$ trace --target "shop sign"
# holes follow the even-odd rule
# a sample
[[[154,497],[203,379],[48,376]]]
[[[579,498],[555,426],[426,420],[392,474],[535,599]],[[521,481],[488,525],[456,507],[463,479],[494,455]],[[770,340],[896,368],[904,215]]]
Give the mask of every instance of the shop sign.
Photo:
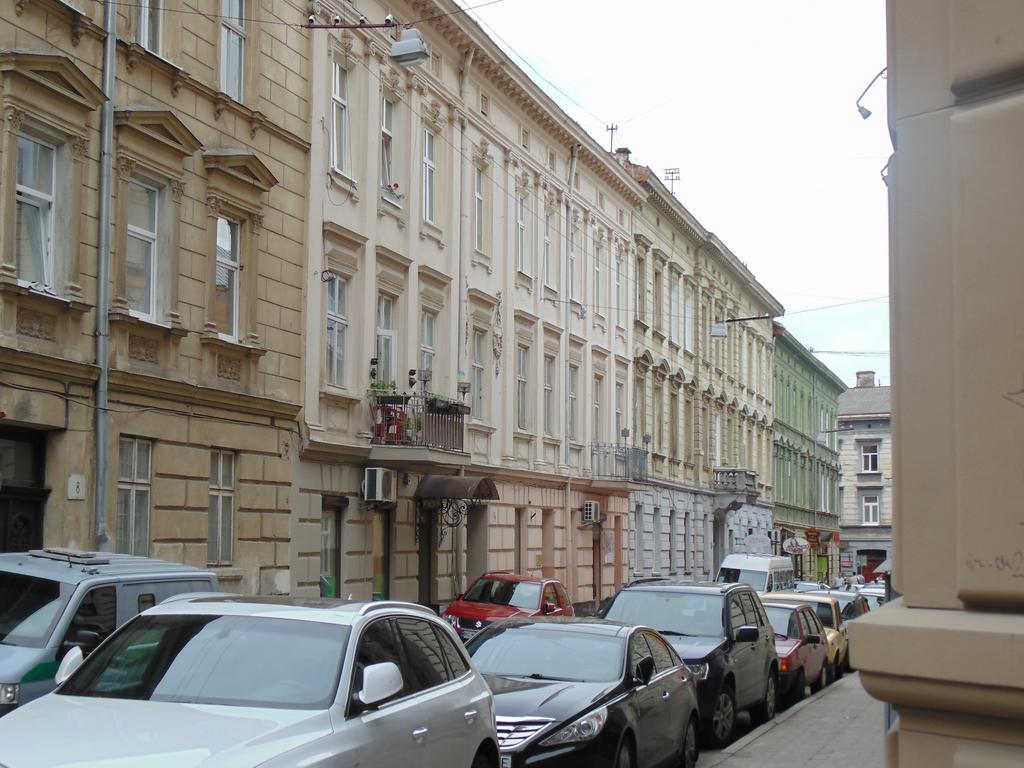
[[[782,547],[784,551],[790,554],[801,554],[807,551],[809,547],[809,542],[804,537],[792,537],[784,540]]]

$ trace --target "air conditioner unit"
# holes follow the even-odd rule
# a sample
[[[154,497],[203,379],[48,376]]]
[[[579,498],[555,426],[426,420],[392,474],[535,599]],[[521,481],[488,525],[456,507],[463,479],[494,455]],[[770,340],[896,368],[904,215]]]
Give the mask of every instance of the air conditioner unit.
[[[396,499],[396,487],[394,471],[384,468],[373,467],[364,469],[363,494],[364,500],[368,502],[385,503],[393,503]]]
[[[584,501],[581,511],[581,523],[586,524],[590,524],[598,522],[600,518],[600,506],[598,501]]]

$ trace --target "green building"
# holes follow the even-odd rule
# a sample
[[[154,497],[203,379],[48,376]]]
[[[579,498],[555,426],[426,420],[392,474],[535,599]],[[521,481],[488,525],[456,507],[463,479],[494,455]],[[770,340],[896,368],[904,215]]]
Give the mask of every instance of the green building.
[[[781,325],[776,323],[774,327],[774,497],[773,524],[777,551],[793,555],[795,571],[802,579],[831,581],[839,571],[839,520],[838,489],[840,470],[836,431],[839,395],[846,390],[846,385]]]

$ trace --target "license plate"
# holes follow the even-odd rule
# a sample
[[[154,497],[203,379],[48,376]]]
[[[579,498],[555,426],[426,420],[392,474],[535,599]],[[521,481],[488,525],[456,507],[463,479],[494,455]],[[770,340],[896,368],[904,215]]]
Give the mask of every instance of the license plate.
[[[512,755],[500,755],[500,768],[512,768]]]

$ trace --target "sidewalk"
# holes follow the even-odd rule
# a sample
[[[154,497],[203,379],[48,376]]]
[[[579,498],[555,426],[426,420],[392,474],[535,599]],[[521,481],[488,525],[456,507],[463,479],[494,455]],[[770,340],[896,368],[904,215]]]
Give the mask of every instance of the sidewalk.
[[[771,722],[759,728],[722,750],[702,753],[697,768],[798,768],[827,765],[839,766],[855,764],[860,768],[879,768],[883,766],[884,705],[870,697],[860,684],[859,675],[853,674],[845,677],[822,692],[781,713]]]

